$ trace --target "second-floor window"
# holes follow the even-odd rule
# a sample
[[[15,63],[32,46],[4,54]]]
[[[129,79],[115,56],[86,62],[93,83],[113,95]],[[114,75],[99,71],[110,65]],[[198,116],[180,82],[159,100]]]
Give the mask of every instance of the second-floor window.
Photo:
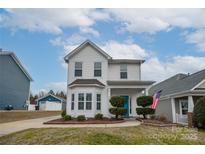
[[[127,65],[126,64],[122,64],[121,66],[120,64],[120,78],[123,79],[127,79]]]
[[[82,77],[82,62],[75,62],[75,77]]]
[[[95,62],[94,65],[94,77],[101,77],[101,71],[102,73],[101,68],[101,62]]]

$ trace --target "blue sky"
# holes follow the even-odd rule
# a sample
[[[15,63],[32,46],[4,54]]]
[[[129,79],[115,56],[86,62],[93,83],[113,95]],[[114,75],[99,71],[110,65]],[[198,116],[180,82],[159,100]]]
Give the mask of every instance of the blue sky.
[[[66,78],[67,72],[63,58],[67,53],[85,40],[89,39],[97,44],[115,58],[134,58],[147,60],[142,67],[142,79],[160,81],[180,72],[185,73],[192,73],[205,68],[205,22],[203,22],[205,18],[205,9],[112,9],[6,9],[8,10],[0,9],[0,47],[1,49],[15,52],[28,71],[34,79],[31,90],[35,93],[51,89],[58,90],[65,90],[66,84]]]

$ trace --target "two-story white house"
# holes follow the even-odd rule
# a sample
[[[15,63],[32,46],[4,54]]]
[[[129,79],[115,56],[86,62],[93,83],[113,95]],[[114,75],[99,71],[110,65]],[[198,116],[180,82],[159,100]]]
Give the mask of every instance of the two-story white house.
[[[75,117],[79,115],[84,115],[87,117],[94,117],[98,113],[102,113],[106,117],[110,117],[109,109],[111,106],[109,101],[111,96],[121,96],[125,98],[125,108],[127,108],[127,113],[123,116],[128,117],[136,117],[136,106],[137,108],[136,100],[138,96],[145,95],[147,91],[146,89],[151,86],[155,82],[151,81],[145,81],[141,80],[141,65],[145,60],[129,59],[114,59],[104,51],[91,41],[87,40],[64,57],[65,61],[68,65],[67,94],[67,114]]]

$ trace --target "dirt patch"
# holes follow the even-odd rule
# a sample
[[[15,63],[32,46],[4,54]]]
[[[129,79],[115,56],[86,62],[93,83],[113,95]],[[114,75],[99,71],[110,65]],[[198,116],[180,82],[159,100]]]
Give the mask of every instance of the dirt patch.
[[[76,119],[74,119],[66,121],[62,118],[53,120],[50,121],[42,123],[45,124],[109,124],[122,123],[126,121],[124,120],[109,119],[105,118],[101,120],[97,120],[92,118],[90,118],[84,121],[79,121]]]
[[[142,122],[143,125],[151,126],[158,127],[168,127],[179,126],[175,123],[174,123],[167,121],[163,121],[152,119],[154,120],[150,119],[144,119],[138,118],[137,120],[141,122]]]

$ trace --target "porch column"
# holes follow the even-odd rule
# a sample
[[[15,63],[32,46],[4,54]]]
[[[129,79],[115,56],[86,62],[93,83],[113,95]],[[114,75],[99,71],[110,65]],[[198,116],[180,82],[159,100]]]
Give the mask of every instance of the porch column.
[[[109,115],[109,111],[110,105],[111,107],[109,100],[110,102],[111,93],[111,89],[109,88],[107,88],[107,101],[106,105],[107,103],[106,109],[107,107],[106,112],[106,113],[109,118],[110,113]]]
[[[146,88],[145,91],[145,96],[148,96],[148,90],[150,89]]]
[[[192,96],[188,96],[188,112],[193,112],[194,105],[193,98]]]
[[[188,111],[187,115],[188,121],[188,126],[191,127],[193,126],[192,117],[194,107],[194,103],[193,98],[192,96],[188,96]]]
[[[173,123],[176,123],[176,114],[175,103],[175,99],[173,98],[171,98],[171,102],[172,112]]]
[[[110,99],[111,95],[111,90],[112,89],[108,88],[108,99]]]

